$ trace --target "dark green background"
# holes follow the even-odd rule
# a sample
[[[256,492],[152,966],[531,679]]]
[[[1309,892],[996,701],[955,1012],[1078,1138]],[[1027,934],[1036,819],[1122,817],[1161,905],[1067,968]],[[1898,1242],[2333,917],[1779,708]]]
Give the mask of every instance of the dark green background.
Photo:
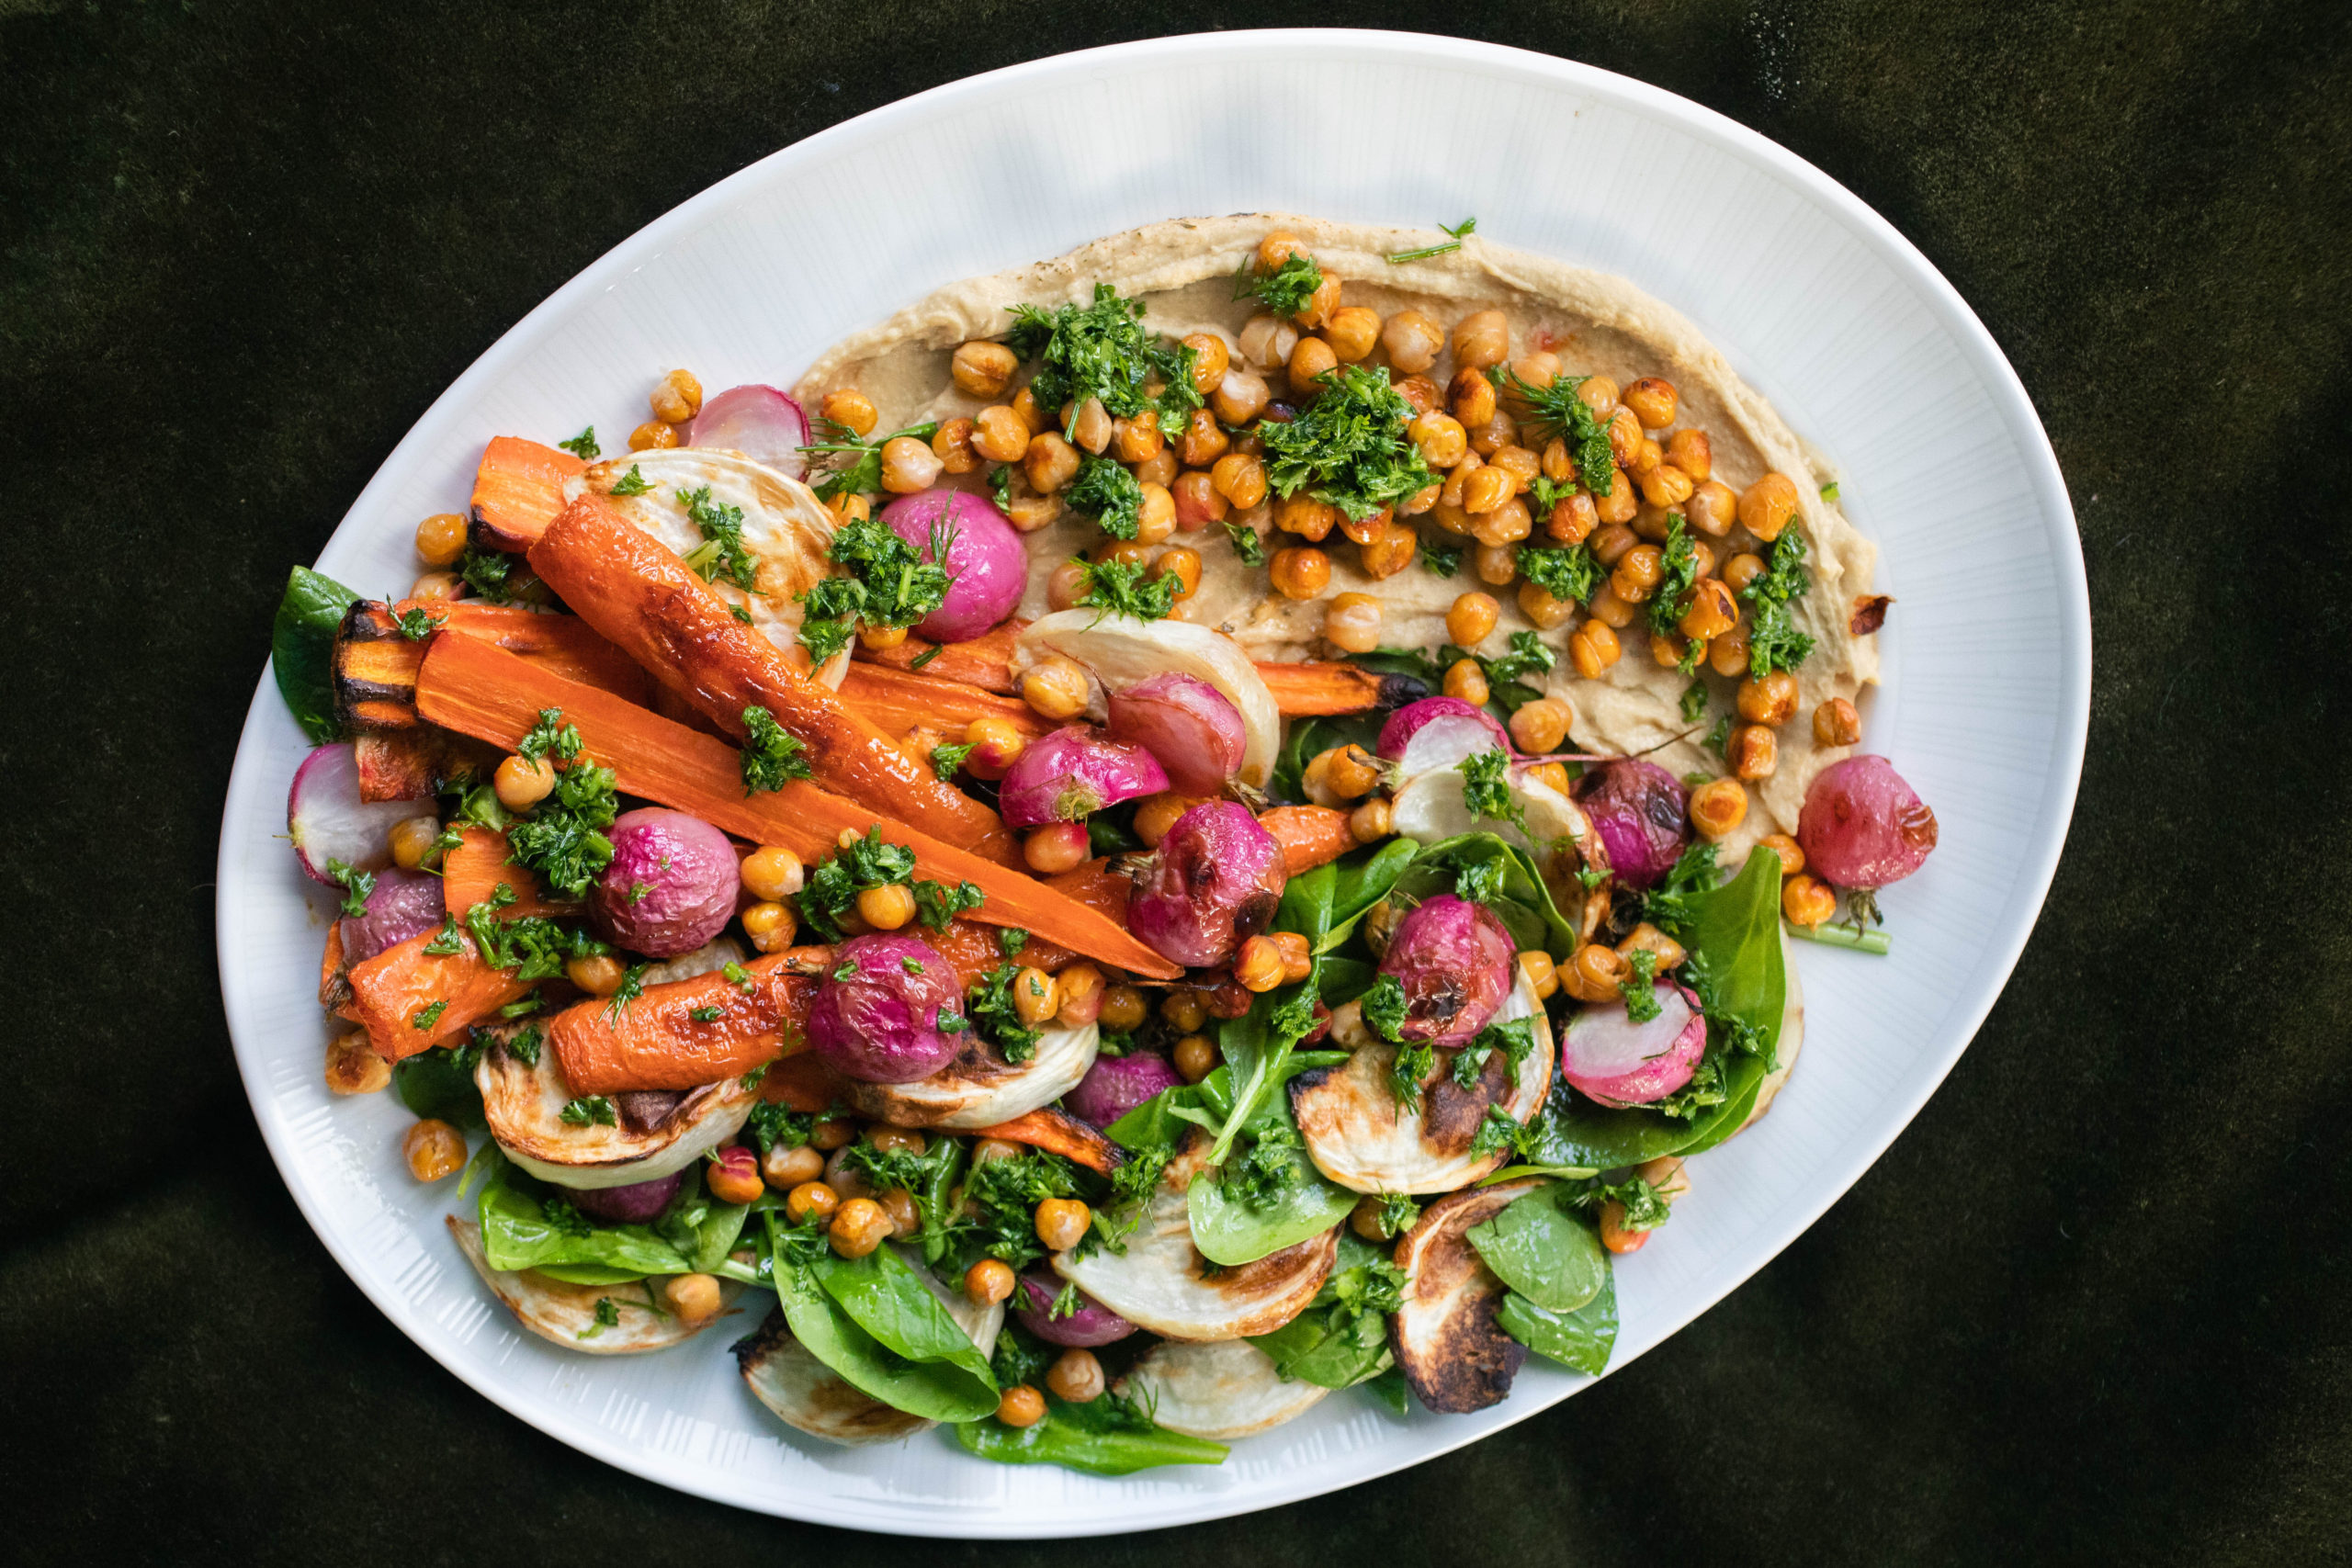
[[[2352,6],[2166,0],[2106,6],[1583,0],[1475,6],[1200,5],[1180,13],[1055,3],[545,6],[0,0],[0,431],[6,436],[2,725],[11,1136],[0,1140],[0,1537],[26,1560],[238,1562],[559,1560],[1109,1561],[1911,1562],[2292,1562],[2352,1553],[2352,1269],[2347,1269],[2345,659],[2352,300]],[[1342,22],[1464,33],[1583,59],[1687,94],[1792,147],[1889,216],[1974,304],[2032,392],[2073,488],[2097,617],[2096,707],[2081,807],[2048,909],[2007,992],[1948,1084],[1881,1163],[1786,1255],[1660,1350],[1569,1404],[1409,1474],[1251,1519],[1081,1547],[937,1547],[795,1528],[673,1495],[572,1453],[467,1391],[380,1318],[312,1239],[264,1155],[232,1066],[217,995],[210,920],[216,818],[285,565],[311,558],[355,493],[430,400],[524,311],[639,225],[780,144],[954,75],[1153,31]]]

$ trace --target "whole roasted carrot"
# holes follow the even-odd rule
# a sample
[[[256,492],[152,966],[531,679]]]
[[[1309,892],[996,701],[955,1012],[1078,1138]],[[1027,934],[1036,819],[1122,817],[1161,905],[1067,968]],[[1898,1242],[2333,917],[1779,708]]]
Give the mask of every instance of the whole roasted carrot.
[[[401,631],[401,619],[422,610],[439,628],[477,636],[564,675],[644,703],[652,690],[649,677],[628,657],[574,616],[469,601],[409,600],[390,605],[370,601],[356,602],[338,628],[334,646],[334,686],[338,714],[346,726],[359,730],[388,732],[415,727],[414,680],[424,646]]]
[[[741,966],[747,978],[739,984],[719,972],[650,987],[616,1011],[602,999],[584,1000],[555,1015],[547,1032],[566,1084],[576,1095],[605,1094],[627,1090],[686,1090],[745,1073],[773,1060],[799,1039],[822,957],[830,950],[804,949],[772,954]]]
[[[1389,679],[1349,663],[1320,661],[1271,663],[1261,661],[1256,667],[1283,716],[1333,716],[1369,711],[1381,705],[1384,685]]]
[[[960,740],[967,727],[976,719],[992,717],[1003,720],[1025,737],[1042,736],[1057,727],[1023,701],[926,672],[913,673],[876,664],[851,661],[840,689],[841,698],[887,732],[901,733],[920,726],[935,729],[949,742]]]
[[[752,705],[766,708],[784,730],[802,742],[818,784],[944,842],[1004,865],[1019,865],[1019,849],[994,812],[940,780],[832,691],[797,672],[767,637],[734,618],[729,606],[671,550],[622,518],[605,498],[589,493],[568,506],[529,549],[530,563],[576,613],[733,738],[747,735],[742,714]]]
[[[511,887],[516,896],[514,902],[500,907],[497,916],[503,920],[528,916],[578,915],[581,905],[548,897],[534,872],[510,862],[506,834],[491,829],[472,827],[463,829],[463,842],[447,852],[443,863],[443,891],[446,908],[461,919],[477,903],[492,899],[500,884]]]
[[[1295,876],[1336,859],[1356,846],[1347,813],[1326,807],[1312,805],[1277,807],[1261,814],[1258,820],[1283,848],[1285,874]]]
[[[978,637],[951,644],[935,644],[912,636],[888,649],[871,650],[860,643],[854,646],[853,663],[908,671],[971,685],[1001,695],[1016,695],[1020,685],[1011,675],[1010,661],[1018,634],[1028,624],[1013,618]]]
[[[521,550],[562,510],[564,483],[585,471],[585,461],[571,453],[522,438],[501,436],[491,439],[481,460],[471,501],[474,516],[501,548]]]

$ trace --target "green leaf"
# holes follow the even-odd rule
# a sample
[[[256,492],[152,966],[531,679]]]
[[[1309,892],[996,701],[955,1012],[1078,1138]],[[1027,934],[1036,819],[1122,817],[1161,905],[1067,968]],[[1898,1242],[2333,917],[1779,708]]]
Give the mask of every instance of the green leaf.
[[[1420,853],[1421,845],[1411,839],[1397,837],[1385,841],[1374,849],[1355,852],[1337,862],[1331,904],[1330,924],[1317,948],[1327,954],[1343,945],[1370,909],[1389,894],[1401,875]]]
[[[887,1348],[817,1283],[812,1271],[778,1257],[774,1276],[787,1324],[795,1338],[823,1364],[865,1393],[899,1410],[929,1419],[964,1423],[993,1412],[999,1401],[992,1378],[974,1375],[963,1366],[944,1360],[911,1361]],[[769,1219],[772,1237],[777,1221],[772,1211]]]
[[[360,596],[352,590],[307,568],[297,566],[291,570],[274,619],[271,652],[273,671],[282,696],[298,725],[315,745],[334,740],[340,732],[334,706],[333,682],[333,650],[334,636],[350,607]]]
[[[1054,1463],[1095,1475],[1118,1476],[1169,1464],[1220,1464],[1229,1450],[1222,1444],[1170,1431],[1137,1415],[1136,1407],[1107,1395],[1083,1405],[1073,1405],[1048,1394],[1046,1417],[1027,1428],[1008,1427],[994,1420],[970,1421],[956,1427],[957,1439],[968,1453],[1001,1463]]]
[[[431,1048],[401,1060],[392,1070],[393,1088],[404,1106],[418,1117],[440,1120],[468,1132],[482,1132],[487,1126],[481,1097],[472,1073],[478,1053],[469,1046]]]
[[[1575,1209],[1573,1190],[1555,1181],[1525,1195],[1466,1233],[1468,1240],[1491,1269],[1514,1291],[1550,1312],[1575,1312],[1597,1296],[1610,1275],[1609,1257],[1594,1230]]]
[[[594,1265],[624,1271],[631,1277],[680,1274],[695,1271],[684,1254],[646,1224],[582,1224],[574,1212],[550,1215],[541,1202],[510,1186],[503,1173],[484,1187],[478,1212],[484,1254],[493,1269],[514,1270],[556,1265]]]
[[[1506,1293],[1497,1312],[1497,1324],[1511,1337],[1538,1353],[1580,1371],[1598,1377],[1606,1368],[1615,1342],[1618,1324],[1613,1279],[1605,1279],[1600,1292],[1583,1306],[1571,1313],[1552,1313],[1516,1292]]]
[[[1321,1177],[1295,1137],[1293,1143],[1277,1148],[1289,1174],[1268,1199],[1253,1203],[1239,1196],[1210,1168],[1198,1173],[1187,1190],[1188,1213],[1194,1245],[1208,1260],[1227,1268],[1248,1263],[1325,1232],[1347,1218],[1359,1196]],[[1270,1095],[1254,1125],[1291,1124],[1286,1095]]]
[[[1491,875],[1494,893],[1480,900],[1503,922],[1521,949],[1541,948],[1564,962],[1579,944],[1577,929],[1562,916],[1527,851],[1490,832],[1474,832],[1426,845],[1397,880],[1395,890],[1419,900],[1441,893],[1455,893],[1462,872],[1475,870]]]
[[[995,1384],[985,1357],[936,1297],[893,1249],[883,1246],[859,1258],[847,1258],[828,1250],[808,1269],[826,1292],[863,1330],[893,1353],[917,1362],[939,1362],[962,1370],[988,1390],[993,1409]]]

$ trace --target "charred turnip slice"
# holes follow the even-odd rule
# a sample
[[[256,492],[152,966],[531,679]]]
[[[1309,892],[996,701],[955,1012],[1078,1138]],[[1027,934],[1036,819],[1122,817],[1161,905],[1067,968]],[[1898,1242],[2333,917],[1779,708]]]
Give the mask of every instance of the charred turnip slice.
[[[492,1267],[483,1250],[478,1224],[451,1215],[445,1218],[453,1238],[477,1272],[526,1329],[565,1348],[594,1355],[625,1355],[657,1350],[685,1341],[725,1314],[725,1308],[741,1291],[740,1283],[721,1279],[721,1313],[688,1325],[664,1304],[659,1314],[644,1302],[650,1283],[588,1285],[560,1281],[535,1270],[500,1270]],[[609,1297],[617,1308],[617,1320],[598,1325],[598,1303]]]
[[[1159,1427],[1194,1437],[1225,1442],[1268,1430],[1306,1412],[1330,1391],[1304,1380],[1284,1382],[1265,1352],[1245,1339],[1207,1343],[1159,1342],[1139,1359],[1116,1388],[1124,1397],[1144,1399]]]
[[[503,1037],[481,1055],[474,1073],[492,1134],[514,1163],[536,1177],[562,1186],[585,1189],[634,1185],[681,1170],[737,1133],[760,1095],[734,1077],[687,1091],[654,1119],[640,1123],[616,1104],[610,1122],[591,1119],[567,1122],[562,1113],[576,1099],[563,1080],[556,1051],[543,1043],[535,1066],[508,1053]]]
[[[956,1037],[962,1042],[956,1055],[930,1077],[912,1082],[893,1084],[845,1080],[844,1095],[860,1113],[902,1126],[971,1131],[990,1127],[1050,1104],[1079,1085],[1097,1056],[1099,1028],[1091,1023],[1079,1028],[1045,1030],[1030,1059],[1012,1065],[968,1030]]]
[[[1542,1185],[1537,1180],[1514,1180],[1453,1192],[1434,1201],[1396,1244],[1393,1260],[1409,1273],[1402,1309],[1391,1316],[1391,1343],[1398,1365],[1414,1393],[1428,1409],[1443,1414],[1467,1414],[1502,1401],[1528,1351],[1501,1330],[1495,1316],[1506,1289],[1468,1242],[1465,1233]]]

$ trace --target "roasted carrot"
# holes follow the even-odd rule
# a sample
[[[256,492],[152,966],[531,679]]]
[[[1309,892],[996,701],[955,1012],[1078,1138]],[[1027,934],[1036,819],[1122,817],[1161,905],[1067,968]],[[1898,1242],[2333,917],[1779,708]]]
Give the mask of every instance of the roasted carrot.
[[[473,514],[503,549],[522,550],[539,536],[562,508],[564,482],[584,472],[586,462],[568,452],[520,438],[502,436],[491,439],[481,460],[471,501]]]
[[[1257,819],[1283,847],[1286,874],[1295,876],[1336,859],[1356,846],[1347,813],[1328,807],[1310,806],[1279,806],[1261,814]]]
[[[950,644],[934,644],[911,636],[891,648],[871,650],[860,643],[854,647],[853,662],[911,671],[975,686],[1002,695],[1016,695],[1019,688],[1010,671],[1010,660],[1017,636],[1028,624],[1018,619],[1006,621],[978,637]]]
[[[1095,858],[1069,872],[1046,879],[1046,886],[1094,910],[1124,927],[1132,884],[1129,877],[1111,870],[1107,858]]]
[[[833,852],[841,831],[879,828],[883,837],[914,851],[920,877],[952,885],[969,880],[982,890],[986,902],[969,917],[989,924],[1018,926],[1061,946],[1112,964],[1159,978],[1176,978],[1180,972],[1114,921],[1039,882],[959,850],[803,780],[747,796],[737,750],[718,740],[591,687],[571,682],[469,637],[435,637],[418,678],[418,708],[427,720],[511,750],[531,729],[542,709],[558,708],[583,737],[583,755],[616,770],[618,789],[688,812],[745,840],[788,848],[811,863]]]
[[[501,883],[514,889],[515,901],[498,909],[496,917],[505,920],[527,916],[568,916],[581,913],[581,904],[548,897],[534,872],[510,862],[508,842],[504,833],[478,826],[463,829],[463,843],[447,852],[442,865],[445,908],[462,919],[478,903],[492,899]]]
[[[548,1039],[558,1058],[565,1083],[576,1094],[604,1094],[626,1090],[685,1090],[750,1071],[770,1062],[800,1038],[817,981],[813,964],[787,951],[743,965],[748,979],[741,986],[718,972],[649,987],[616,1012],[599,998],[582,1001],[557,1014],[548,1025]],[[718,1017],[696,1020],[693,1012],[718,1008]]]
[[[350,1005],[351,996],[344,952],[340,919],[329,923],[322,964],[319,999],[322,1007],[339,1014]]]
[[[731,737],[745,736],[743,713],[753,705],[768,709],[777,725],[802,742],[818,784],[962,851],[1005,866],[1020,865],[1018,847],[995,813],[942,781],[833,691],[799,673],[768,638],[738,620],[708,584],[659,541],[630,525],[602,497],[590,493],[569,505],[529,550],[532,566],[589,625],[627,650],[661,682],[687,699]]]
[[[1107,1177],[1127,1159],[1126,1152],[1102,1133],[1057,1108],[1049,1107],[1024,1113],[1005,1122],[977,1130],[972,1135],[978,1138],[993,1138],[1026,1145],[1058,1154]]]
[[[953,919],[944,931],[920,932],[922,938],[956,969],[961,983],[967,987],[1007,962],[1055,973],[1076,958],[1075,954],[1055,943],[1033,936],[1010,958],[1003,953],[996,929],[962,918]]]
[[[481,637],[563,675],[643,703],[652,687],[643,670],[576,617],[468,601],[411,600],[390,606],[370,600],[355,603],[337,632],[334,655],[334,683],[338,714],[347,727],[365,731],[415,728],[414,681],[424,646],[401,632],[398,616],[422,610],[442,628]]]
[[[762,1081],[763,1099],[784,1103],[796,1111],[813,1114],[827,1111],[842,1099],[842,1082],[839,1074],[822,1057],[803,1049],[782,1056],[771,1064]]]
[[[441,955],[424,951],[438,933],[421,933],[351,967],[348,976],[356,1012],[376,1052],[392,1062],[448,1041],[530,989],[509,971],[492,968],[480,958],[469,938],[459,936],[459,951]]]
[[[1042,736],[1057,727],[1023,701],[926,672],[917,673],[852,660],[839,690],[842,699],[888,734],[899,735],[917,727],[930,727],[949,742],[960,741],[967,726],[979,717],[1001,718],[1027,737]]]
[[[404,729],[359,733],[355,739],[354,749],[359,777],[359,793],[362,802],[429,799],[435,793],[435,783],[445,770],[447,733],[413,725]]]
[[[1284,717],[1341,715],[1369,711],[1380,705],[1385,677],[1348,663],[1319,661],[1280,663],[1260,662],[1256,667]]]

